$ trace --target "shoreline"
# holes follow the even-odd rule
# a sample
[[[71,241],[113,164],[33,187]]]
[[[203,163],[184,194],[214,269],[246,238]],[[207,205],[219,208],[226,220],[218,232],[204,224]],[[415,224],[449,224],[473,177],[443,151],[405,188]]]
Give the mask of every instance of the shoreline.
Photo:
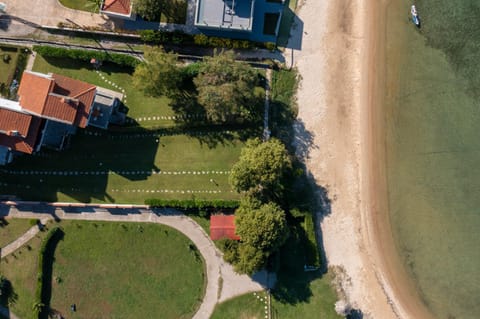
[[[364,200],[362,209],[363,239],[371,249],[371,261],[375,270],[377,279],[382,288],[393,311],[398,318],[414,318],[433,319],[432,315],[423,304],[416,286],[404,267],[398,252],[392,233],[389,214],[386,145],[386,122],[384,109],[387,95],[387,69],[391,67],[387,63],[386,57],[387,35],[387,21],[388,6],[392,4],[392,0],[389,0],[369,12],[377,10],[374,19],[369,20],[366,55],[362,73],[369,79],[363,82],[362,93],[367,112],[363,112],[362,125],[363,146],[361,159],[363,175],[361,185],[361,196]]]
[[[343,2],[313,3],[300,3],[299,18],[304,24],[302,50],[297,53],[296,65],[302,78],[297,96],[299,108],[298,120],[313,139],[313,146],[305,162],[316,183],[327,189],[331,212],[324,215],[318,212],[324,247],[329,267],[341,269],[340,284],[348,303],[355,309],[360,309],[367,318],[432,318],[420,298],[411,278],[407,275],[396,249],[391,231],[388,210],[388,195],[386,169],[385,120],[382,110],[386,91],[386,50],[387,2],[352,0]]]

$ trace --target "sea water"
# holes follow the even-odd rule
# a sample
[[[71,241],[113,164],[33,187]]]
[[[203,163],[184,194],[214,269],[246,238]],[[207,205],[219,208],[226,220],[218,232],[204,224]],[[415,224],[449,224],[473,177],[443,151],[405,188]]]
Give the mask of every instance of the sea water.
[[[386,147],[389,211],[392,230],[398,251],[425,304],[438,319],[480,319],[480,0],[421,0],[415,2],[422,24],[418,30],[410,20],[410,3],[402,0],[392,0],[387,11],[387,83],[385,104],[386,132]]]

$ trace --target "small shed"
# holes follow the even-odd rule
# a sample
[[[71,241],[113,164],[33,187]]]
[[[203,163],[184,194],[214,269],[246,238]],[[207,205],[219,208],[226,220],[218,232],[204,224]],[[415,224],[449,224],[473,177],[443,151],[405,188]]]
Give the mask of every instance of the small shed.
[[[239,240],[240,238],[235,232],[235,215],[212,215],[210,218],[210,236],[212,240],[217,240],[221,239],[226,238],[234,240]]]

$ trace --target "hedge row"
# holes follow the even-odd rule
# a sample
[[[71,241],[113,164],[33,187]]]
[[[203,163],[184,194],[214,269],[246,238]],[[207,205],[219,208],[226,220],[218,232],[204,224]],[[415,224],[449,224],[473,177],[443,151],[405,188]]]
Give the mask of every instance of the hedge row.
[[[193,36],[179,31],[171,32],[156,30],[144,30],[139,32],[140,34],[142,41],[152,44],[163,44],[167,43],[180,44],[194,44],[199,46],[219,48],[236,49],[250,49],[258,47],[273,50],[277,47],[274,43],[269,42],[265,43],[251,41],[209,36],[202,34],[197,34]]]
[[[233,200],[203,200],[199,199],[181,200],[152,199],[146,199],[145,204],[152,207],[169,208],[173,208],[185,210],[197,210],[220,209],[236,209],[239,205],[239,201]]]
[[[38,263],[37,286],[35,296],[35,305],[43,305],[38,313],[38,319],[46,318],[48,315],[48,310],[50,299],[51,288],[48,288],[48,285],[51,285],[51,264],[53,256],[53,252],[56,245],[57,241],[61,239],[64,233],[60,227],[53,227],[48,233],[42,242],[39,254]]]
[[[312,215],[308,213],[304,215],[304,221],[302,225],[306,234],[307,239],[306,246],[306,262],[308,266],[320,267],[321,264],[320,259],[318,246],[316,236],[314,223]]]
[[[33,49],[35,51],[39,54],[45,57],[68,58],[80,60],[89,61],[93,58],[98,60],[103,61],[114,63],[121,66],[125,66],[134,68],[141,62],[134,57],[127,55],[122,54],[112,53],[101,51],[96,51],[76,49],[67,49],[58,47],[44,46],[34,46]]]
[[[140,37],[142,41],[153,44],[158,44],[171,43],[175,44],[192,43],[193,41],[193,36],[184,33],[180,31],[176,31],[172,32],[157,30],[141,30],[140,33]]]

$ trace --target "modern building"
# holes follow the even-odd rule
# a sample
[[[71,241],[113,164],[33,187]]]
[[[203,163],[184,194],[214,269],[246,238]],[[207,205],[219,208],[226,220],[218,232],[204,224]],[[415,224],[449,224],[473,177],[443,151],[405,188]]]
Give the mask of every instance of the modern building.
[[[194,24],[207,35],[242,38],[255,41],[264,42],[275,42],[279,31],[284,4],[284,0],[196,0],[195,20]]]
[[[0,165],[4,165],[12,161],[15,154],[20,153],[31,154],[38,151],[43,147],[58,150],[63,149],[67,143],[70,136],[75,133],[77,128],[83,128],[90,126],[106,129],[110,123],[122,124],[126,116],[119,111],[122,94],[120,93],[97,87],[91,84],[56,74],[45,74],[28,71],[24,71],[18,92],[18,101],[0,99]]]

